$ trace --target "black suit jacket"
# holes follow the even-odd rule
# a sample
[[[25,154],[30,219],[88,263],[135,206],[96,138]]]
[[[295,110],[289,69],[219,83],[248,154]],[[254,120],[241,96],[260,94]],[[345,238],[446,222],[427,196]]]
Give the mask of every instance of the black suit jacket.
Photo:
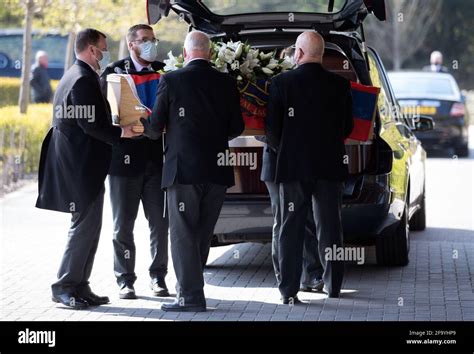
[[[41,152],[39,172],[39,194],[36,205],[39,208],[63,212],[83,212],[96,198],[103,187],[111,159],[111,145],[119,141],[121,134],[121,129],[112,125],[110,111],[106,101],[102,94],[98,76],[90,66],[84,62],[78,60],[67,72],[60,81],[54,98],[52,127],[48,133],[43,143]]]
[[[110,166],[109,174],[117,176],[132,177],[144,173],[147,163],[152,162],[161,168],[163,164],[163,149],[161,139],[154,141],[144,137],[133,139],[121,139],[119,143],[113,146],[112,153],[112,160]],[[104,71],[101,76],[101,86],[105,97],[107,97],[107,75],[115,73],[136,73],[136,69],[131,58],[129,57],[110,64]],[[157,61],[151,64],[154,71],[160,70],[164,67],[164,63]]]
[[[308,63],[302,65],[296,69],[275,77],[272,81],[266,121],[266,137],[268,145],[277,152],[275,175],[275,182],[311,181],[315,179],[342,181],[347,178],[348,168],[344,161],[345,149],[344,140],[351,134],[353,127],[351,85],[349,81],[324,69],[320,64]]]
[[[166,188],[175,184],[201,184],[210,183],[227,186],[234,186],[234,174],[232,166],[225,165],[221,166],[218,162],[219,154],[224,154],[229,149],[228,140],[238,136],[245,130],[240,107],[240,98],[235,80],[228,75],[218,72],[206,60],[196,60],[191,62],[182,69],[164,75],[160,81],[156,103],[149,121],[150,126],[146,127],[145,134],[151,136],[154,132],[161,131],[166,127],[166,143],[162,187]]]

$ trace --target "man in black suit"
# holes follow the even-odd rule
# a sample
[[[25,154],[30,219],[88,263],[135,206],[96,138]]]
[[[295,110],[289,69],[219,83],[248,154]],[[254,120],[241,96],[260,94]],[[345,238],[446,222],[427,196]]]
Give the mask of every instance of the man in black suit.
[[[225,196],[227,188],[234,184],[234,172],[229,163],[218,163],[229,148],[228,140],[238,136],[245,130],[240,107],[239,93],[234,79],[213,69],[209,62],[211,53],[209,37],[204,32],[193,31],[186,37],[184,53],[186,65],[183,69],[167,74],[160,79],[156,103],[152,114],[148,121],[143,120],[146,135],[152,136],[166,128],[166,145],[162,187],[167,189],[170,227],[171,252],[177,280],[177,296],[173,304],[162,304],[163,311],[189,311],[194,312],[206,310],[203,271],[209,252],[211,239]]]
[[[94,29],[87,29],[78,33],[75,44],[76,62],[61,79],[54,98],[54,113],[52,126],[43,143],[41,154],[39,172],[39,194],[36,206],[40,208],[72,214],[72,221],[65,250],[58,274],[58,279],[52,286],[52,300],[75,309],[109,303],[109,298],[95,295],[90,288],[88,280],[91,274],[93,263],[99,240],[102,220],[104,184],[111,158],[111,146],[119,142],[120,138],[129,138],[137,136],[132,125],[120,128],[112,125],[110,111],[105,98],[102,94],[97,71],[105,68],[108,56],[106,35]]]
[[[143,137],[139,139],[121,139],[119,143],[113,146],[112,153],[112,160],[109,172],[110,193],[114,223],[114,270],[120,290],[118,295],[122,299],[136,299],[134,284],[137,278],[135,274],[135,269],[136,252],[133,229],[139,208],[140,201],[142,201],[144,212],[149,224],[150,232],[150,250],[152,261],[148,271],[151,279],[150,286],[155,296],[170,296],[164,279],[167,274],[168,256],[168,218],[164,212],[165,200],[161,184],[163,160],[163,151],[161,138],[156,141]],[[107,95],[107,75],[114,73],[128,73],[133,74],[151,72],[155,72],[163,68],[164,64],[156,60],[156,45],[158,41],[155,37],[152,27],[144,24],[140,24],[131,27],[128,32],[127,38],[130,54],[128,58],[116,62],[108,66],[101,77],[102,88],[105,96]]]
[[[349,173],[345,161],[344,139],[350,135],[353,127],[351,89],[349,81],[327,71],[321,65],[324,52],[324,39],[315,32],[308,31],[297,37],[295,58],[298,68],[275,77],[272,81],[266,121],[266,137],[268,145],[278,153],[276,167],[275,182],[280,184],[280,204],[282,219],[279,240],[279,262],[281,279],[279,286],[283,303],[287,304],[298,302],[297,295],[300,283],[306,219],[311,202],[318,236],[320,258],[324,268],[323,279],[326,291],[330,297],[338,297],[342,286],[344,263],[325,258],[326,248],[342,247],[341,206],[342,202],[343,182]]]
[[[275,176],[277,161],[277,152],[266,144],[263,150],[262,168],[261,179],[265,183],[269,193],[271,202],[272,212],[274,216],[274,222],[272,230],[272,261],[277,282],[281,282],[279,263],[279,239],[281,224],[281,216],[280,203],[279,184],[275,183]],[[318,246],[312,209],[308,213],[303,252],[303,266],[300,290],[308,292],[321,291],[324,285],[322,280],[323,268],[319,259]],[[295,49],[294,45],[283,50],[280,54],[280,59],[288,58],[294,62]],[[266,142],[265,137],[257,137],[257,139]]]

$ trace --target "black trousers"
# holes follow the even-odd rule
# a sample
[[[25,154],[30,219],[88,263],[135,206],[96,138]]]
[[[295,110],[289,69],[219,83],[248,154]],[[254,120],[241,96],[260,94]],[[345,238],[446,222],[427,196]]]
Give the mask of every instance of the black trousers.
[[[344,269],[344,262],[325,260],[326,248],[343,247],[343,238],[341,218],[341,211],[343,187],[343,183],[334,181],[318,180],[310,183],[299,182],[285,183],[280,184],[280,206],[282,214],[282,222],[279,240],[279,262],[281,277],[279,288],[283,297],[294,297],[298,294],[302,269],[305,228],[308,211],[312,202],[314,220],[319,246],[319,255],[324,269],[323,280],[327,289],[330,293],[339,292],[342,285]]]
[[[104,197],[104,188],[87,209],[80,213],[72,213],[71,225],[68,234],[68,239],[58,273],[58,279],[52,286],[52,291],[53,295],[59,295],[66,292],[75,293],[86,293],[90,291],[89,280],[91,274],[95,256],[98,246],[102,224],[103,207]]]
[[[303,255],[303,265],[301,281],[301,285],[304,286],[311,287],[316,280],[322,279],[323,273],[323,267],[319,258],[318,244],[313,216],[312,208],[308,213],[304,242]],[[272,210],[274,217],[274,223],[272,231],[272,261],[276,278],[279,284],[281,280],[279,262],[279,254],[278,249],[280,230],[282,221],[281,218],[279,184],[271,182],[265,182],[270,195]]]
[[[150,232],[150,244],[151,264],[149,268],[150,278],[155,279],[166,276],[168,268],[168,216],[164,214],[165,202],[164,193],[161,187],[162,169],[155,164],[150,162],[146,167],[145,172],[135,177],[109,176],[110,192],[114,224],[113,246],[114,250],[114,271],[119,285],[125,284],[133,285],[137,278],[135,273],[136,251],[133,231],[139,208],[140,201],[142,201],[145,216],[148,221]]]
[[[170,225],[170,236],[173,264],[177,279],[177,300],[182,304],[205,304],[203,270],[208,258],[212,236],[224,201],[227,187],[213,184],[187,185],[176,184],[168,188],[168,202]]]

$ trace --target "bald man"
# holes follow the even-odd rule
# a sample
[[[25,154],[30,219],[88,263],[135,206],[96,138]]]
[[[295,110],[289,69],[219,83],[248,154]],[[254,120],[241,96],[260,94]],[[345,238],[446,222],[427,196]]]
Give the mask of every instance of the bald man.
[[[322,60],[324,53],[324,40],[318,33],[309,31],[301,34],[297,39],[295,54],[296,69],[280,75],[272,80],[266,120],[266,137],[268,145],[277,155],[275,183],[279,184],[281,223],[278,246],[280,278],[279,287],[284,305],[299,303],[297,296],[300,284],[306,219],[312,203],[313,213],[319,245],[319,255],[324,268],[323,280],[325,292],[331,297],[339,297],[342,284],[344,265],[341,261],[337,261],[325,258],[326,250],[342,246],[341,206],[342,202],[343,183],[349,173],[344,161],[345,150],[344,141],[350,134],[353,128],[351,88],[349,81],[322,68]]]
[[[430,65],[424,67],[422,71],[434,72],[449,73],[449,71],[447,67],[443,66],[443,54],[439,51],[434,51],[431,53],[430,60]]]
[[[162,188],[167,189],[172,260],[177,279],[177,297],[173,303],[162,305],[161,309],[167,311],[206,312],[203,271],[209,252],[212,235],[224,200],[227,188],[234,185],[234,175],[232,165],[219,163],[219,156],[223,156],[229,149],[228,141],[240,135],[245,130],[240,107],[240,97],[235,80],[228,75],[216,71],[210,64],[211,53],[209,37],[204,32],[194,31],[187,35],[184,47],[185,68],[164,75],[160,80],[156,103],[152,114],[148,121],[142,120],[145,127],[145,135],[154,138],[166,128],[165,162],[163,168]]]

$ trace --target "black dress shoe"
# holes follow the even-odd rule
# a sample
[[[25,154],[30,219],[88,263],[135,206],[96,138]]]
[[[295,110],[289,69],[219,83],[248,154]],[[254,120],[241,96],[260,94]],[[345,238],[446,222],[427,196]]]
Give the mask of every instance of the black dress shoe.
[[[104,305],[110,303],[110,301],[108,297],[106,296],[99,296],[93,293],[93,292],[89,292],[91,293],[81,294],[80,293],[81,297],[82,298],[87,301],[87,303],[91,306],[97,306]]]
[[[63,293],[61,294],[57,294],[52,296],[52,301],[56,303],[60,303],[66,307],[78,310],[88,308],[89,304],[86,300],[72,293]]]
[[[162,311],[173,312],[205,312],[206,310],[206,305],[204,304],[181,304],[176,300],[172,303],[168,303],[162,304],[161,309]]]
[[[292,305],[299,304],[303,303],[297,298],[299,297],[296,296],[292,297],[282,297],[281,300],[283,304],[288,305]]]
[[[154,295],[158,297],[166,297],[170,296],[169,292],[167,288],[166,283],[164,278],[159,278],[155,279],[152,279],[151,284],[150,282],[150,287],[153,292]]]

